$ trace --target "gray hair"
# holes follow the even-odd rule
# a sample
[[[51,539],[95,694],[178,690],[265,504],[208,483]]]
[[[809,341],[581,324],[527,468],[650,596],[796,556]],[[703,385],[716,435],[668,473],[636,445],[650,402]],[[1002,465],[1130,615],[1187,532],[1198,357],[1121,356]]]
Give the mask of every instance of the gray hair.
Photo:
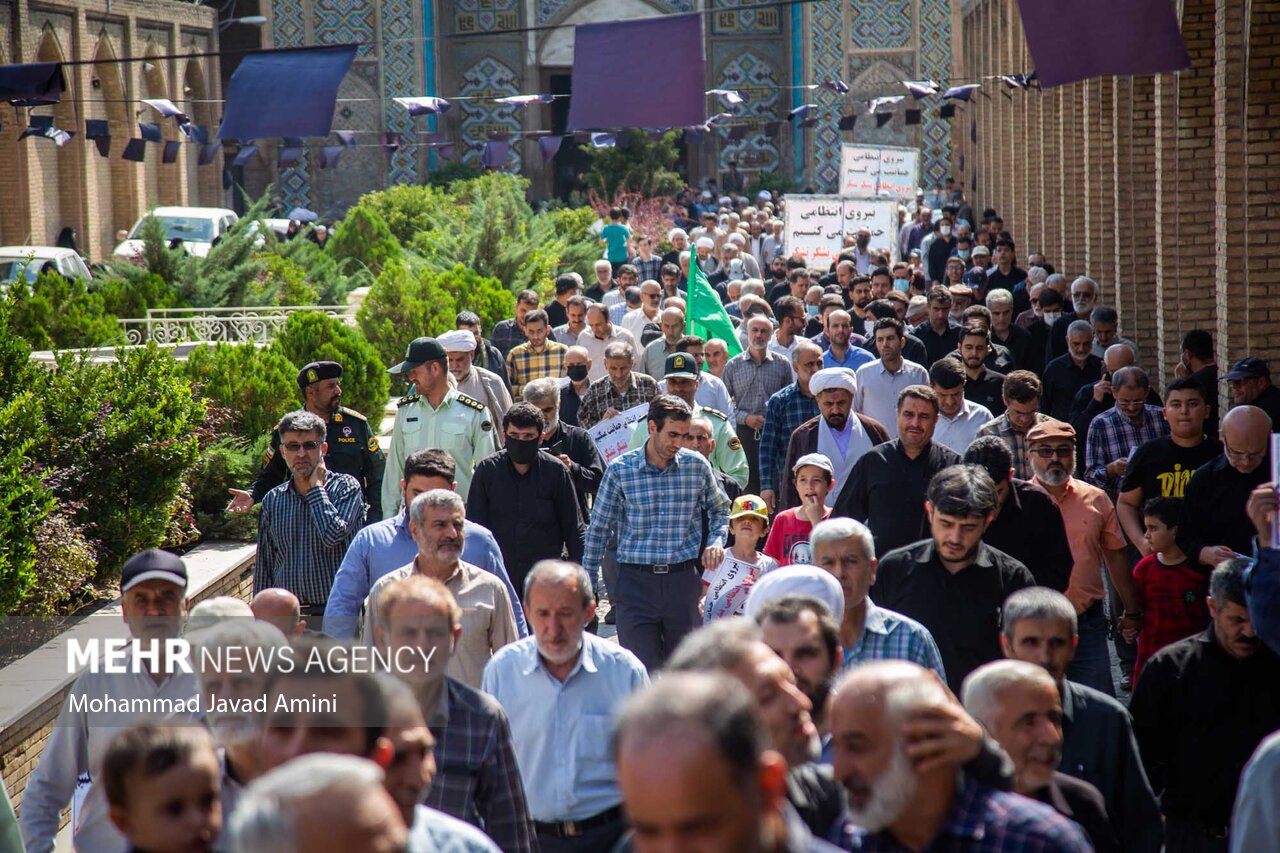
[[[867,525],[852,518],[838,517],[824,520],[812,528],[809,538],[810,548],[816,551],[818,546],[842,541],[853,538],[860,541],[863,547],[866,559],[871,560],[876,558],[874,538]]]
[[[1068,325],[1067,334],[1069,338],[1072,335],[1089,335],[1092,339],[1093,333],[1093,329],[1090,323],[1084,320],[1075,320]]]
[[[587,607],[595,601],[595,595],[590,575],[581,565],[569,561],[552,559],[545,559],[536,562],[525,578],[523,588],[523,600],[528,603],[531,591],[536,583],[561,584],[571,580],[576,581],[581,598],[583,607]]]
[[[1137,366],[1129,365],[1116,370],[1112,376],[1112,386],[1114,391],[1126,387],[1131,387],[1145,391],[1150,390],[1150,379],[1146,371]]]
[[[1061,593],[1046,587],[1036,586],[1019,590],[1009,596],[1004,603],[1002,618],[1002,630],[1005,637],[1012,641],[1016,622],[1023,620],[1048,620],[1068,623],[1073,637],[1078,636],[1078,619],[1074,605]]]
[[[765,295],[765,288],[763,282],[758,279],[748,279],[741,283],[740,295],[752,295],[762,297]]]
[[[798,365],[800,359],[805,352],[813,352],[822,353],[822,348],[812,341],[806,338],[797,338],[791,354],[791,360],[794,365]]]
[[[1251,562],[1247,559],[1234,558],[1220,562],[1215,568],[1210,577],[1209,592],[1215,606],[1219,608],[1229,603],[1246,606],[1244,583],[1244,572]]]
[[[678,261],[689,261],[692,256],[690,250],[682,250],[679,254]]]
[[[279,648],[289,645],[289,640],[279,628],[267,622],[255,619],[233,618],[194,632],[187,637],[194,655],[202,657],[201,652],[208,652],[215,655],[223,650],[232,648],[253,650],[258,649]]]
[[[431,489],[417,496],[410,505],[409,514],[409,521],[416,525],[421,525],[427,509],[448,509],[465,514],[465,504],[460,495],[450,489]]]
[[[606,266],[612,266],[608,260],[604,259],[598,259],[594,264],[594,268],[598,270]]]
[[[553,377],[545,377],[527,382],[522,391],[523,400],[536,405],[540,402],[554,402],[558,410],[560,399],[560,388],[558,380]]]
[[[880,685],[887,720],[895,734],[895,742],[901,745],[902,735],[896,732],[911,714],[922,709],[949,705],[951,700],[945,688],[923,668],[916,664],[902,660],[881,660],[865,663],[845,671],[836,684],[833,691],[836,696],[854,691],[859,693],[862,681]]]
[[[756,623],[744,617],[734,617],[717,620],[690,633],[680,642],[665,665],[665,672],[702,672],[731,670],[742,664],[763,640],[762,631]]]
[[[1075,287],[1080,284],[1086,283],[1092,286],[1095,296],[1097,296],[1098,286],[1094,280],[1087,276],[1081,275],[1071,282],[1071,290],[1074,292]]]
[[[1051,287],[1055,287],[1059,283],[1066,284],[1066,275],[1059,273],[1055,273],[1048,276],[1045,280],[1045,284]]]
[[[1037,266],[1032,266],[1027,271],[1027,275],[1028,287],[1037,284],[1042,284],[1047,280],[1049,273],[1043,267]]]
[[[367,759],[329,753],[316,753],[296,758],[254,780],[245,789],[229,822],[230,848],[242,853],[293,853],[296,849],[295,809],[303,801],[329,791],[343,791],[357,797],[383,784],[384,773],[377,765]]]
[[[964,679],[961,690],[961,700],[966,710],[986,728],[990,731],[994,724],[994,719],[1001,704],[1001,697],[1008,689],[1020,685],[1033,685],[1053,688],[1056,692],[1057,686],[1052,676],[1043,667],[1023,661],[1010,659],[990,662],[973,671]]]
[[[278,423],[277,430],[282,435],[287,432],[317,433],[321,441],[325,441],[327,429],[325,421],[313,413],[304,409],[298,409],[285,414]]]
[[[629,361],[633,361],[635,356],[635,349],[629,342],[620,340],[611,343],[604,349],[604,357],[606,360],[613,359],[621,359],[625,358]]]
[[[986,299],[986,304],[989,308],[997,305],[1006,306],[1010,306],[1014,303],[1012,295],[1009,291],[1002,288],[996,288],[989,292]]]

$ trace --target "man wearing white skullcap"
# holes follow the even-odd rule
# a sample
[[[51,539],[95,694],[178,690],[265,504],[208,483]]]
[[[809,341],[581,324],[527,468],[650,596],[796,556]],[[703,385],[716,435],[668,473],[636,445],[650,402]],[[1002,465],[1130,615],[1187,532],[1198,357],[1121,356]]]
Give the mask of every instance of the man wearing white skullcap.
[[[703,273],[709,277],[719,271],[720,265],[718,260],[713,253],[717,242],[713,237],[704,235],[697,238],[695,245],[697,262]]]
[[[809,382],[809,388],[818,405],[819,415],[803,423],[792,433],[785,458],[784,471],[789,471],[798,459],[809,453],[820,453],[831,461],[837,484],[845,482],[857,461],[872,447],[889,440],[888,431],[877,421],[852,411],[852,402],[856,394],[856,380],[854,372],[846,367],[823,368],[814,373]],[[783,489],[779,511],[798,505],[801,501],[792,480]],[[834,490],[826,499],[827,507],[834,504],[836,494]]]
[[[744,605],[744,615],[754,620],[768,604],[789,596],[800,595],[813,597],[823,602],[835,617],[843,613],[845,606],[844,594],[839,583],[830,572],[816,566],[804,564],[795,564],[767,572],[755,582]]]
[[[684,229],[676,227],[672,229],[668,232],[667,239],[672,246],[672,250],[663,255],[662,259],[663,263],[679,264],[679,259],[680,253],[689,250],[689,235]]]
[[[503,416],[514,402],[501,377],[491,371],[474,365],[473,360],[476,343],[474,335],[466,330],[452,330],[438,336],[437,340],[446,351],[449,371],[456,383],[458,391],[484,403],[494,423],[501,424]],[[504,443],[501,431],[495,430],[495,435],[500,447]]]

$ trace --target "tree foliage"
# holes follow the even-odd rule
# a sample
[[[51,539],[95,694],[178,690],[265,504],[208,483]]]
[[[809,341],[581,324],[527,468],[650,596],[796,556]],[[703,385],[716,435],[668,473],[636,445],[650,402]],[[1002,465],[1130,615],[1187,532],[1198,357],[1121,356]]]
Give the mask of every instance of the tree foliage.
[[[221,342],[214,345],[198,347],[192,350],[183,368],[201,397],[212,405],[224,407],[231,411],[235,435],[252,441],[265,432],[269,433],[285,413],[301,406],[296,379],[297,369],[286,357],[273,347],[259,347],[252,343],[234,344]]]
[[[298,369],[313,361],[332,360],[342,364],[344,372],[342,381],[343,405],[361,412],[375,428],[380,422],[390,393],[390,379],[378,351],[361,333],[358,328],[348,325],[339,319],[319,312],[298,312],[291,315],[271,345]]]
[[[56,273],[42,273],[30,286],[16,281],[5,297],[11,311],[9,323],[10,331],[23,337],[36,350],[96,347],[123,342],[123,334],[113,315],[107,312],[102,294],[89,291],[83,279],[67,279]]]
[[[646,197],[671,196],[684,184],[674,167],[680,155],[676,143],[680,131],[667,131],[658,140],[650,139],[646,131],[630,130],[617,135],[617,144],[610,148],[596,148],[590,145],[579,146],[591,163],[583,178],[588,188],[599,196],[611,198],[618,192],[634,192]]]
[[[345,268],[364,268],[376,276],[388,262],[401,256],[402,249],[381,215],[370,206],[358,204],[349,211],[347,216],[337,225],[335,231],[328,241],[325,250]]]
[[[357,313],[357,321],[365,337],[375,348],[384,364],[393,365],[401,361],[408,343],[418,336],[436,335],[453,328],[458,308],[451,291],[438,283],[436,274],[428,270],[412,271],[403,262],[395,261],[386,266],[373,285]]]

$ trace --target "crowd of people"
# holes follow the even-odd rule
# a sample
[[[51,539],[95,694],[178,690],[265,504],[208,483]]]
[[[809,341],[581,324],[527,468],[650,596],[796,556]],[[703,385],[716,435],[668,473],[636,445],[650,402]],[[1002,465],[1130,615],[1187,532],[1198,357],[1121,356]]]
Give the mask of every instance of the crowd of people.
[[[689,191],[677,197],[668,234],[635,234],[620,208],[600,228],[601,257],[587,275],[564,271],[547,294],[517,293],[514,315],[487,329],[467,310],[448,333],[414,338],[390,373],[408,384],[386,444],[358,412],[342,407],[342,365],[320,360],[298,373],[302,407],[280,420],[255,485],[234,493],[229,512],[261,507],[252,601],[211,598],[186,611],[186,566],[166,552],[142,552],[124,567],[123,618],[137,640],[186,639],[206,656],[196,672],[85,673],[71,692],[145,699],[201,697],[188,718],[64,709],[25,788],[19,824],[27,852],[52,851],[62,809],[76,796],[75,839],[80,851],[726,851],[1262,851],[1280,849],[1280,623],[1270,437],[1280,402],[1265,360],[1242,353],[1220,377],[1211,333],[1186,329],[1172,374],[1149,373],[1152,342],[1125,339],[1098,283],[1018,245],[994,210],[978,213],[950,185],[932,207],[919,197],[896,235],[852,234],[829,269],[788,254],[781,236],[784,198]],[[688,290],[705,282],[719,297],[736,335],[710,339],[690,333]],[[645,405],[625,450],[606,463],[591,430]],[[241,673],[227,661],[284,648],[306,664]],[[1227,383],[1231,407],[1219,413],[1219,383]],[[261,710],[232,701],[264,696]]]

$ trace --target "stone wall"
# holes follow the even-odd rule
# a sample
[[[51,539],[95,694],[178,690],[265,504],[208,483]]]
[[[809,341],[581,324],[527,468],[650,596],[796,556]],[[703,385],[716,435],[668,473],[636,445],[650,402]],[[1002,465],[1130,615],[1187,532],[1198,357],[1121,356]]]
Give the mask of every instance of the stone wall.
[[[1280,100],[1275,93],[1280,71],[1280,11],[1275,4],[1243,4],[1226,0],[1182,0],[1178,4],[1183,35],[1193,66],[1179,74],[1090,80],[1051,90],[1001,94],[988,82],[990,99],[977,98],[955,124],[953,140],[958,170],[975,208],[996,207],[1017,241],[1019,257],[1039,248],[1068,277],[1086,273],[1100,283],[1103,297],[1119,310],[1121,334],[1138,342],[1143,363],[1163,385],[1174,373],[1182,333],[1196,327],[1213,331],[1220,365],[1249,354],[1280,357],[1280,223],[1273,214],[1275,184],[1280,175]],[[962,60],[968,77],[1030,71],[1034,65],[1023,37],[1015,0],[979,0],[964,5],[961,39]]]

